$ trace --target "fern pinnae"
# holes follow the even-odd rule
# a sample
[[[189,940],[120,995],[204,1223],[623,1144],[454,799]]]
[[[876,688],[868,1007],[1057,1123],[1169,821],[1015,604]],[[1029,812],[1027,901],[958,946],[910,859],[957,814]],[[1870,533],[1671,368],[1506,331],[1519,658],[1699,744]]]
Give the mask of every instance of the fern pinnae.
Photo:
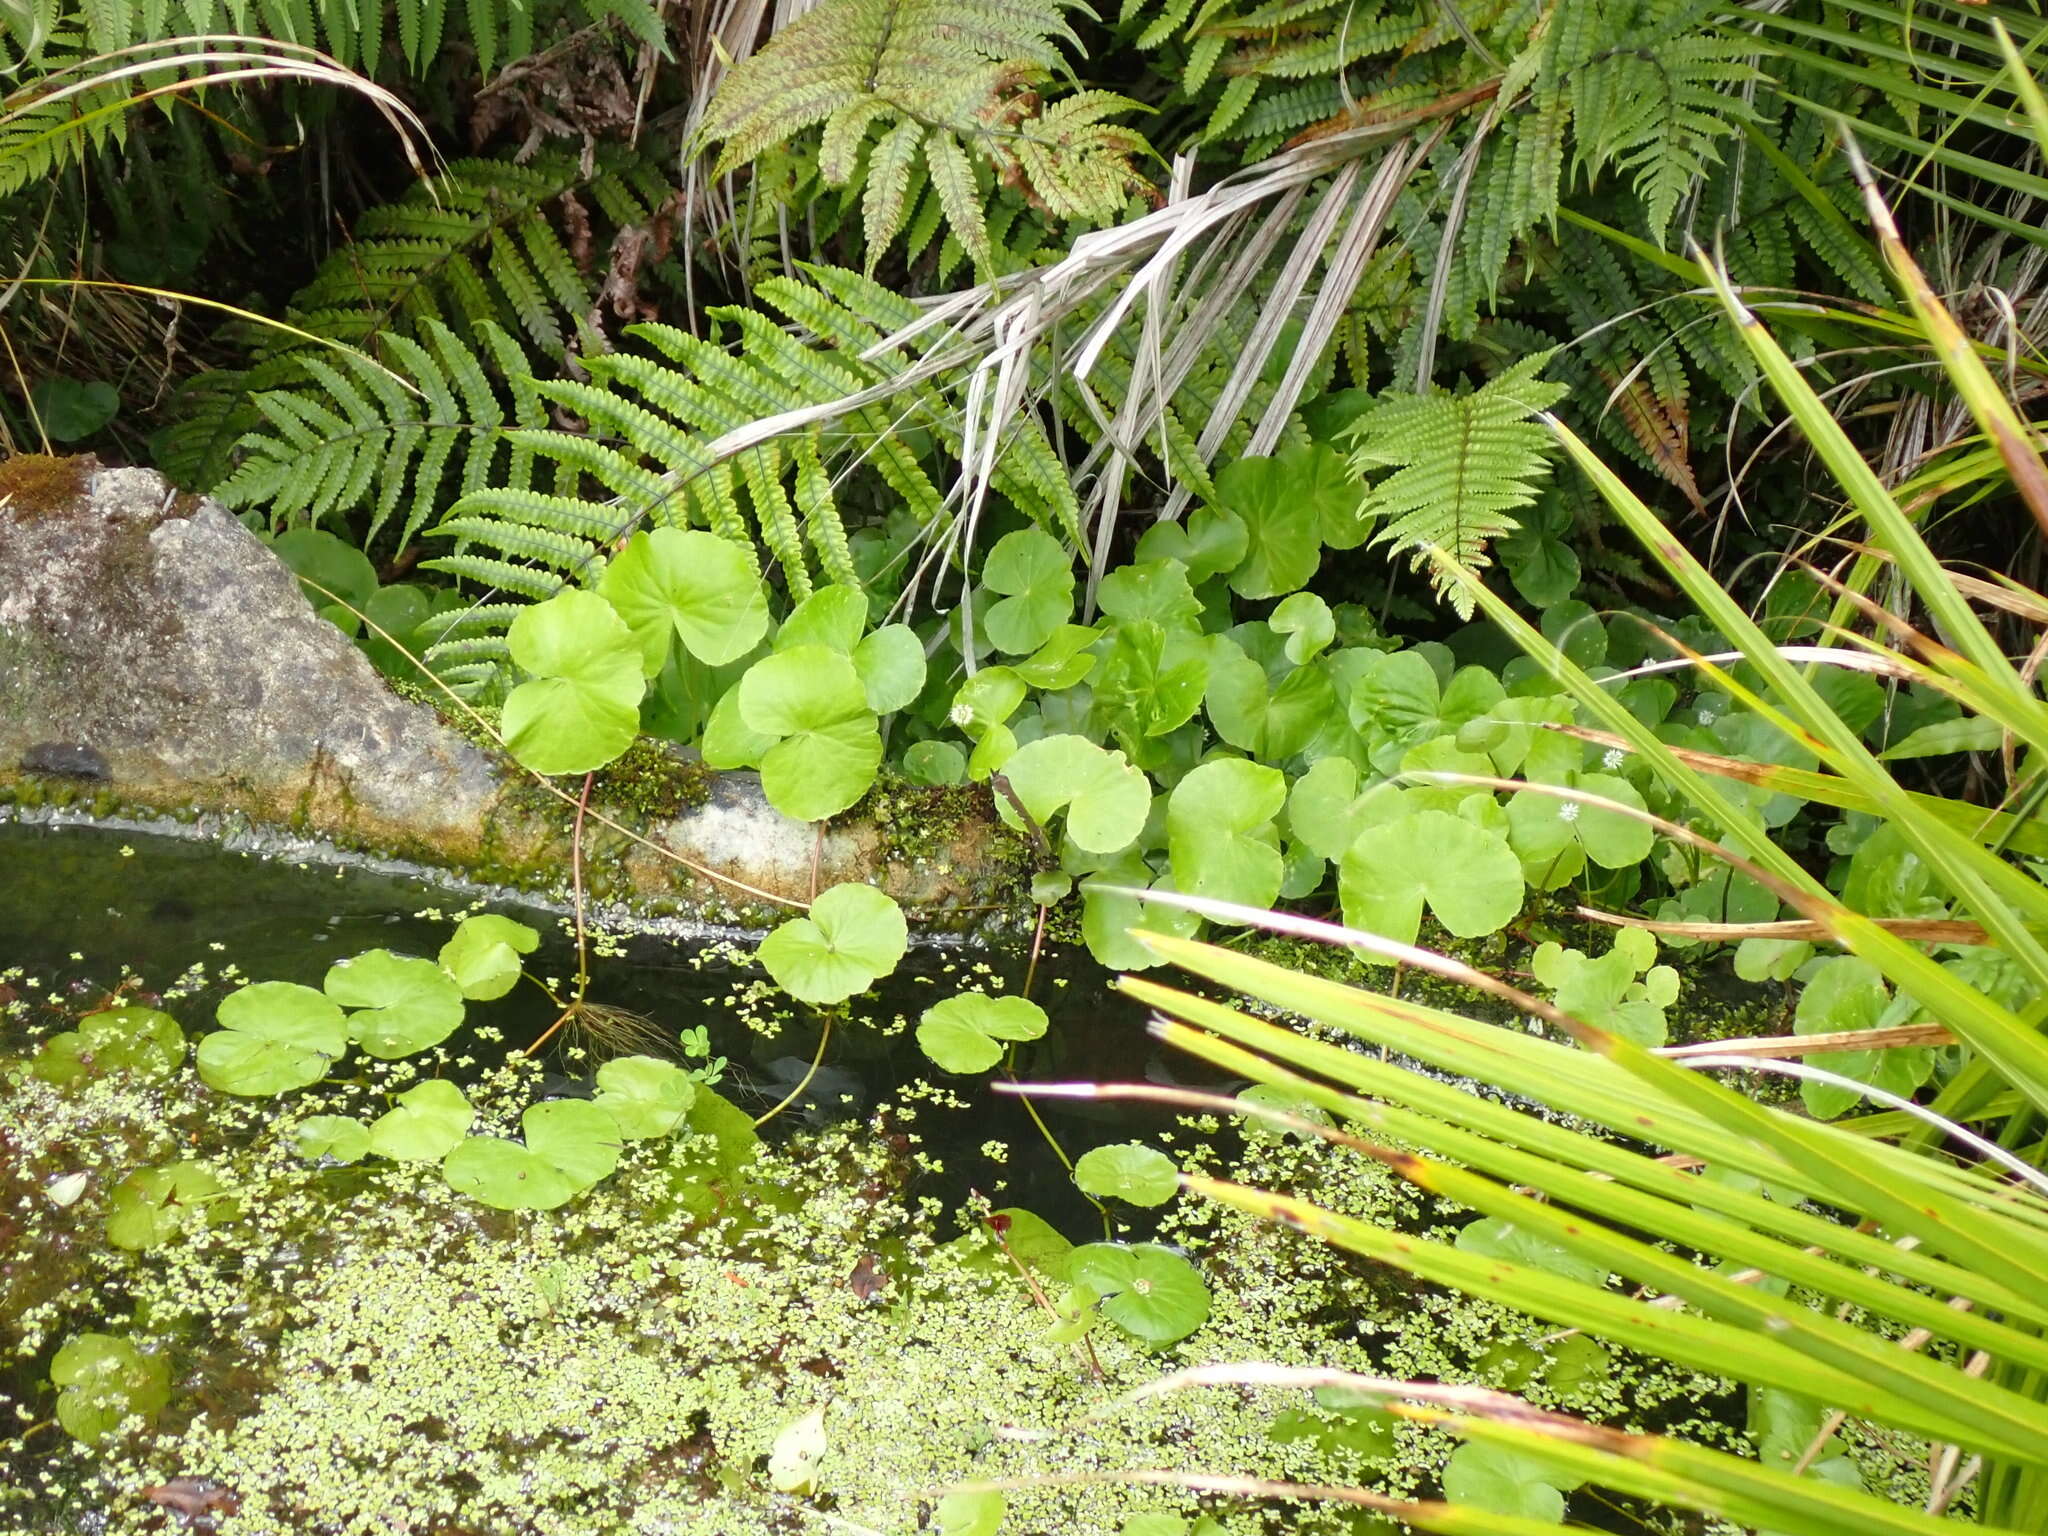
[[[622,498],[631,510],[646,515],[671,497],[673,491],[660,477],[617,449],[583,436],[551,429],[513,429],[507,436],[540,455],[553,459],[599,482],[610,494]]]
[[[862,213],[866,271],[872,272],[877,260],[902,227],[908,211],[908,196],[924,133],[922,125],[907,118],[885,132],[869,152],[862,192]]]
[[[1553,440],[1546,429],[1530,419],[1563,396],[1565,387],[1534,378],[1550,355],[1541,353],[1523,359],[1472,393],[1452,396],[1389,395],[1352,423],[1353,464],[1363,475],[1389,468],[1394,473],[1369,483],[1360,514],[1383,523],[1373,542],[1416,552],[1415,563],[1421,569],[1429,546],[1443,547],[1468,567],[1486,564],[1486,545],[1518,526],[1512,512],[1535,501]],[[1469,598],[1460,601],[1458,590],[1439,578],[1436,584],[1465,618],[1470,616]]]
[[[852,557],[848,536],[834,497],[831,477],[820,458],[816,428],[795,440],[792,451],[795,463],[794,500],[802,516],[804,530],[818,554],[821,569],[831,583],[856,587],[863,586]]]
[[[925,156],[933,191],[951,229],[984,277],[993,275],[993,251],[972,167],[960,143],[949,134],[932,133],[925,139]]]
[[[737,458],[742,479],[747,487],[763,541],[782,568],[791,595],[798,600],[810,595],[813,587],[804,557],[795,514],[782,488],[780,452],[772,443],[745,451]]]
[[[452,554],[432,557],[421,562],[423,568],[443,572],[471,582],[489,591],[511,592],[536,601],[542,601],[563,589],[567,582],[551,572],[489,556],[481,556],[459,551]],[[427,659],[434,660],[431,648]]]
[[[433,532],[448,533],[456,519],[479,519],[521,524],[565,535],[593,546],[610,543],[620,537],[620,515],[616,507],[529,489],[512,487],[485,487],[459,498]]]
[[[601,552],[598,544],[525,521],[508,521],[494,518],[456,515],[443,520],[432,533],[460,540],[463,554],[478,544],[499,552],[580,580],[594,569]]]

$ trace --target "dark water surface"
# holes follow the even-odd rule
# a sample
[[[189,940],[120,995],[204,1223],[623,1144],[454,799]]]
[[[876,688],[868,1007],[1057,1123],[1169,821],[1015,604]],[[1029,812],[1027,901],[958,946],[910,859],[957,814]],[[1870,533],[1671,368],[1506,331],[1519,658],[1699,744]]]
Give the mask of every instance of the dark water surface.
[[[432,957],[451,933],[450,917],[483,894],[435,884],[406,869],[341,859],[232,850],[207,840],[133,828],[0,822],[0,971],[16,968],[44,983],[93,995],[130,973],[161,989],[200,964],[215,978],[231,963],[243,978],[318,985],[331,963],[374,947]],[[817,1043],[816,1025],[800,1007],[771,1039],[747,1027],[731,996],[761,974],[749,961],[754,937],[711,934],[695,939],[643,933],[623,940],[623,956],[592,959],[591,999],[646,1015],[664,1042],[699,1024],[732,1067],[720,1090],[757,1114],[799,1082]],[[1015,993],[1024,980],[1026,953],[949,943],[919,944],[873,997],[855,1000],[853,1025],[838,1027],[812,1090],[799,1106],[810,1123],[860,1113],[911,1079],[935,1074],[911,1034],[923,1009],[972,986]],[[1161,1060],[1143,1028],[1144,1012],[1109,988],[1110,978],[1081,950],[1047,946],[1032,994],[1052,1019],[1047,1038],[1032,1048],[1028,1076],[1112,1079],[1173,1078],[1193,1072],[1194,1063]],[[931,1124],[964,1152],[994,1137],[1011,1143],[1010,1197],[1055,1219],[1092,1215],[1017,1103],[990,1093],[980,1077],[949,1080],[976,1108]],[[487,904],[542,931],[544,944],[527,961],[530,974],[566,979],[575,971],[575,951],[566,914],[512,899]],[[545,1031],[557,1011],[538,988],[524,983],[502,1001],[472,1005],[472,1018],[497,1026],[517,1045]],[[1042,1113],[1070,1125],[1077,1150],[1163,1120],[1147,1112],[1045,1101]],[[219,987],[171,1008],[193,1039],[210,1027]],[[979,1157],[947,1159],[968,1181]],[[0,1022],[0,1055],[15,1045]],[[861,1027],[864,1016],[894,1030]]]

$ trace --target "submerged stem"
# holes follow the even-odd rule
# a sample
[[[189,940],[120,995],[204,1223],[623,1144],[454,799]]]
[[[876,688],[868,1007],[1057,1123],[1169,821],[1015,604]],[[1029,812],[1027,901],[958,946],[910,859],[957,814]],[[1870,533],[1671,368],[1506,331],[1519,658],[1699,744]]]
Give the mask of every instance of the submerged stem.
[[[780,1102],[753,1121],[756,1130],[772,1120],[805,1092],[821,1066],[830,1036],[833,1015],[825,1012],[822,1016],[822,1028],[819,1042],[811,1062],[803,1077]]]

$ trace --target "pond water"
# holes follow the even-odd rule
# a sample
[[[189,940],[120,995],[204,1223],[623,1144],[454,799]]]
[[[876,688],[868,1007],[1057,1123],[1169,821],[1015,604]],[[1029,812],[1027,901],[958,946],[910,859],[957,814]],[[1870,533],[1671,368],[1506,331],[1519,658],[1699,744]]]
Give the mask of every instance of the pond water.
[[[433,957],[458,913],[482,905],[542,931],[542,948],[526,958],[529,975],[566,979],[576,968],[573,929],[565,912],[496,893],[428,882],[419,872],[296,847],[283,854],[125,826],[0,823],[0,1001],[49,999],[83,1011],[131,976],[145,992],[175,991],[170,1009],[194,1041],[212,1025],[216,1003],[244,979],[318,985],[332,962],[374,948]],[[642,1016],[652,1038],[633,1047],[678,1059],[677,1032],[701,1025],[727,1067],[717,1090],[751,1115],[781,1101],[803,1078],[819,1039],[814,1019],[763,986],[745,934],[615,936],[592,963],[591,998]],[[898,971],[835,1032],[811,1087],[767,1133],[772,1139],[859,1117],[932,1070],[911,1035],[921,1010],[967,987],[1014,992],[1024,983],[1027,955],[946,942],[917,945]],[[938,1102],[919,1124],[933,1164],[900,1192],[956,1210],[981,1188],[1083,1237],[1101,1221],[1016,1100],[991,1094],[981,1079],[952,1079],[959,1102]],[[1031,1049],[1031,1076],[1173,1079],[1143,1030],[1143,1012],[1115,994],[1083,951],[1048,945],[1037,966],[1033,991],[1052,1020],[1045,1039]],[[1169,1123],[1151,1110],[1051,1102],[1042,1107],[1049,1126],[1074,1152]],[[541,1034],[557,1014],[541,989],[526,984],[471,1014],[502,1031],[506,1045],[478,1051],[486,1059]],[[0,1376],[0,1390],[27,1420],[48,1421],[55,1396],[48,1345]],[[587,1096],[596,1060],[550,1051],[544,1094]],[[48,1474],[51,1433],[38,1450],[0,1439],[0,1487]],[[40,1026],[0,1018],[0,1058],[18,1057],[51,1027],[52,1009],[36,1010]],[[23,1530],[79,1530],[78,1511],[69,1508]],[[1127,1213],[1120,1237],[1146,1236],[1145,1213]],[[15,1263],[39,1263],[32,1250],[11,1256]]]
[[[814,1509],[863,1512],[830,1528],[873,1533],[938,1529],[928,1489],[985,1475],[1055,1476],[1068,1454],[1036,1422],[1081,1426],[1102,1466],[1193,1468],[1426,1492],[1447,1451],[1442,1438],[1353,1411],[1173,1399],[1111,1431],[1094,1422],[1105,1398],[1157,1378],[1172,1355],[1102,1322],[1080,1349],[1045,1320],[1063,1294],[1068,1243],[1162,1241],[1208,1281],[1192,1358],[1267,1360],[1546,1389],[1559,1407],[1659,1424],[1705,1408],[1698,1379],[1626,1363],[1584,1339],[1565,1349],[1528,1321],[1421,1294],[1312,1240],[1190,1200],[1104,1212],[1085,1199],[1020,1102],[932,1068],[912,1036],[922,1011],[963,991],[1020,992],[1029,957],[949,942],[922,945],[830,1035],[813,1089],[765,1129],[769,1147],[741,1174],[683,1166],[716,1131],[632,1144],[617,1172],[555,1211],[487,1210],[451,1189],[438,1164],[315,1160],[294,1139],[315,1109],[374,1119],[401,1085],[353,1056],[320,1087],[272,1100],[228,1100],[183,1075],[94,1119],[20,1073],[24,1052],[133,977],[197,1040],[243,980],[319,985],[332,962],[372,949],[434,957],[461,913],[483,905],[542,932],[527,973],[563,979],[576,969],[573,929],[564,911],[307,849],[241,849],[127,826],[0,823],[0,1005],[0,1094],[39,1090],[40,1162],[0,1174],[0,1336],[37,1308],[57,1308],[0,1376],[0,1400],[27,1429],[0,1431],[0,1530],[31,1535],[214,1528],[213,1472],[269,1513],[220,1520],[223,1536],[403,1529],[426,1536],[617,1531],[752,1536],[813,1527],[768,1486],[770,1436],[822,1401],[853,1440]],[[816,1019],[764,984],[745,934],[640,934],[603,943],[589,996],[645,1018],[654,1053],[690,1065],[677,1034],[701,1026],[726,1066],[716,1088],[741,1126],[790,1094],[820,1043]],[[1410,1230],[1444,1233],[1447,1212],[1375,1164],[1319,1143],[1187,1126],[1151,1109],[1050,1100],[1041,1112],[1069,1156],[1122,1140],[1162,1144],[1177,1165],[1298,1193]],[[1029,1079],[1202,1081],[1187,1061],[1161,1058],[1137,1010],[1081,952],[1049,945],[1032,982],[1050,1025],[1016,1062]],[[535,986],[474,1008],[428,1071],[453,1077],[486,1109],[476,1132],[512,1134],[517,1105],[590,1097],[595,1057],[553,1049],[507,1088],[501,1061],[547,1029],[557,1009]],[[159,1424],[110,1459],[73,1444],[57,1425],[59,1348],[103,1333],[173,1370]],[[183,1159],[232,1168],[231,1215],[136,1255],[109,1248],[116,1181]],[[1131,1512],[1206,1509],[1188,1493],[1108,1489],[1013,1494],[1017,1536],[1122,1528]],[[1201,1532],[1381,1532],[1334,1509],[1268,1515],[1248,1506]],[[981,1195],[1010,1211],[1023,1257],[969,1213]],[[486,1517],[442,1520],[423,1513],[458,1495]],[[86,1196],[60,1208],[53,1187],[73,1176]],[[612,1514],[584,1520],[600,1485]],[[863,1276],[896,1275],[871,1302]]]
[[[18,968],[51,989],[91,996],[131,974],[160,989],[198,966],[216,978],[230,965],[245,979],[318,985],[333,962],[373,947],[432,957],[447,938],[453,916],[476,905],[527,922],[545,936],[525,967],[533,975],[567,978],[576,966],[569,914],[507,893],[432,881],[423,872],[302,846],[280,855],[135,827],[0,822],[0,970]],[[722,930],[690,936],[643,932],[617,935],[592,965],[591,998],[644,1017],[672,1054],[677,1031],[703,1025],[714,1053],[731,1063],[723,1090],[758,1113],[801,1082],[819,1037],[806,1012],[779,1002],[773,1035],[752,1026],[735,996],[764,975],[748,959],[757,937]],[[906,1027],[936,1001],[968,986],[1015,993],[1024,983],[1029,955],[1019,947],[995,949],[949,940],[921,943],[854,1013],[875,1027],[839,1030],[794,1122],[857,1115],[904,1083],[931,1072]],[[1038,1076],[1177,1081],[1198,1075],[1192,1063],[1165,1061],[1143,1031],[1144,1013],[1110,988],[1111,978],[1077,946],[1046,945],[1037,965],[1032,992],[1051,1020],[1032,1062]],[[1020,1199],[1052,1218],[1089,1211],[1014,1099],[976,1092],[974,1108],[941,1140],[966,1148],[997,1137],[1034,1145],[1006,1164],[1006,1175]],[[525,984],[489,1006],[488,1019],[514,1043],[540,1036],[558,1012],[540,989]],[[1162,1119],[1141,1108],[1049,1102],[1040,1107],[1049,1121],[1072,1121],[1084,1145],[1105,1138],[1104,1126],[1144,1126]],[[206,1006],[178,1009],[191,1035],[208,1021],[219,987],[205,992]],[[0,1052],[10,1044],[0,1022]]]

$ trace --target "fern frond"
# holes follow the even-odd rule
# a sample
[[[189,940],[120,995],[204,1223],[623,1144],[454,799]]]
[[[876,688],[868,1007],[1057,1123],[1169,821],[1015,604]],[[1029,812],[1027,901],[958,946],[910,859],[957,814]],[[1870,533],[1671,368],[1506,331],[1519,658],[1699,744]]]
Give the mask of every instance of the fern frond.
[[[858,186],[869,268],[906,223],[913,257],[930,240],[942,218],[980,273],[994,273],[996,249],[972,166],[978,157],[1056,218],[1112,218],[1131,188],[1141,185],[1134,159],[1148,148],[1139,133],[1104,121],[1138,106],[1113,92],[1083,89],[1047,104],[1040,93],[1078,40],[1065,18],[1077,0],[823,0],[728,74],[702,120],[701,143],[723,145],[713,174],[727,173],[782,147],[804,131],[823,125],[816,166],[826,186]],[[920,154],[930,184],[911,215]],[[879,126],[881,133],[861,165],[860,149]]]
[[[1374,540],[1396,551],[1441,546],[1469,567],[1485,565],[1487,544],[1518,527],[1512,512],[1535,501],[1553,442],[1550,433],[1530,419],[1564,395],[1563,386],[1536,379],[1549,353],[1525,358],[1477,390],[1463,395],[1387,396],[1352,424],[1353,464],[1369,480],[1361,514],[1384,522]],[[1462,616],[1470,618],[1470,602],[1439,581],[1439,590],[1449,595]],[[1386,468],[1395,472],[1375,481],[1370,475]]]
[[[504,590],[539,601],[552,596],[566,585],[562,579],[531,567],[495,558],[459,553],[422,560],[421,567],[441,571],[491,590]],[[512,616],[518,611],[515,607],[504,621],[509,625]]]

